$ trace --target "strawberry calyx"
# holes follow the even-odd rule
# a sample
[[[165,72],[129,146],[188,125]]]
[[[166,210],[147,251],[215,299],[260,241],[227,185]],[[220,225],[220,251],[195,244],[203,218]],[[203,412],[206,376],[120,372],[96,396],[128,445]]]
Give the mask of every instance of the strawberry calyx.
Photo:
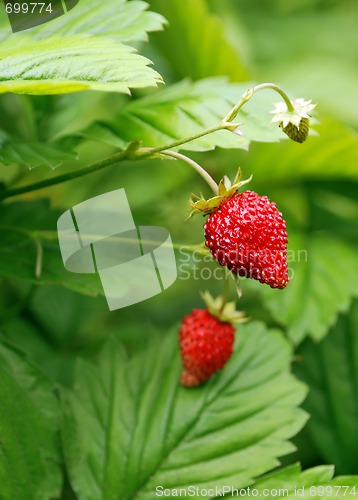
[[[220,321],[222,322],[234,324],[235,323],[242,323],[248,321],[243,311],[237,311],[235,301],[230,302],[226,302],[225,298],[221,294],[215,298],[207,291],[201,293],[202,298],[206,306],[209,313]]]
[[[197,213],[209,214],[217,210],[221,205],[221,204],[234,196],[242,186],[250,182],[252,178],[252,174],[248,179],[241,181],[242,172],[240,166],[232,184],[226,175],[220,181],[218,188],[218,194],[210,199],[206,199],[202,196],[197,196],[192,194],[193,198],[197,198],[197,202],[192,199],[190,201],[191,212],[188,218],[190,218]]]

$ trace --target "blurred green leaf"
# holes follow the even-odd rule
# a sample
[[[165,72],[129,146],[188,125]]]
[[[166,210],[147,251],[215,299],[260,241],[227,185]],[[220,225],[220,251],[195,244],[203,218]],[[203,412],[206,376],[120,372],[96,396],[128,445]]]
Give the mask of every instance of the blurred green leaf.
[[[334,466],[319,466],[306,470],[302,472],[299,464],[296,464],[274,472],[257,481],[250,489],[258,489],[258,496],[266,496],[269,498],[274,498],[278,496],[283,496],[286,498],[307,498],[318,497],[324,499],[328,499],[332,497],[342,499],[353,498],[357,495],[358,480],[358,476],[343,476],[333,478]],[[274,493],[277,490],[281,490],[280,494]],[[267,496],[268,491],[273,493]]]
[[[26,309],[22,309],[11,318],[1,318],[1,331],[4,337],[13,345],[15,345],[24,352],[25,352],[31,362],[33,362],[46,374],[48,378],[54,382],[67,385],[71,385],[71,377],[73,372],[75,360],[75,353],[71,356],[69,352],[59,344],[56,345],[51,338],[51,332],[45,330],[35,323],[35,319]]]
[[[81,92],[79,93],[64,94],[49,96],[21,96],[30,100],[33,105],[36,122],[37,134],[40,139],[45,140],[57,140],[61,137],[68,139],[74,140],[74,134],[82,130],[87,127],[96,120],[107,117],[109,113],[113,112],[114,107],[121,106],[129,98],[122,94],[118,94],[98,92],[94,93],[88,92]]]
[[[0,467],[1,499],[10,500],[24,498],[41,499],[58,498],[62,487],[61,456],[59,449],[59,405],[54,393],[54,389],[44,376],[36,369],[28,363],[24,355],[0,341],[0,396],[1,400],[0,415],[1,440],[0,451]]]
[[[332,237],[313,233],[310,237],[299,236],[291,234],[289,240],[289,246],[288,257],[292,278],[287,288],[281,291],[274,292],[270,289],[260,286],[260,290],[265,300],[265,304],[277,322],[286,326],[289,337],[298,345],[306,336],[310,336],[316,341],[320,340],[325,336],[340,312],[347,311],[350,304],[352,295],[358,295],[358,269],[356,263],[356,250],[347,244]]]
[[[296,407],[304,398],[305,388],[292,378],[288,371],[291,355],[289,346],[279,331],[267,331],[262,323],[253,323],[240,327],[237,335],[236,350],[224,370],[203,387],[189,390],[179,386],[180,365],[177,341],[177,327],[162,338],[152,337],[129,358],[113,336],[101,353],[98,366],[79,360],[76,372],[74,392],[63,391],[63,407],[64,417],[63,436],[66,462],[72,487],[80,500],[104,497],[123,500],[133,498],[154,498],[156,485],[185,488],[192,484],[208,487],[214,485],[232,484],[244,488],[257,476],[276,466],[278,457],[292,451],[292,445],[287,441],[304,423],[306,415]]]
[[[358,473],[358,452],[356,444],[358,440],[358,340],[358,302],[354,301],[349,314],[340,317],[325,339],[318,346],[310,340],[306,340],[299,349],[298,354],[304,361],[295,364],[298,376],[310,385],[310,391],[304,406],[311,415],[307,428],[312,439],[326,461],[336,464],[337,469],[342,473]]]
[[[195,80],[211,76],[220,76],[225,75],[233,81],[244,81],[249,79],[249,72],[243,63],[241,55],[228,37],[226,27],[220,18],[209,11],[206,0],[170,0],[152,0],[151,5],[153,9],[163,14],[170,24],[163,33],[152,36],[154,42],[171,66],[172,73],[179,79],[189,77]]]
[[[267,178],[270,182],[278,180],[282,181],[294,179],[306,178],[315,179],[349,178],[358,179],[358,135],[353,130],[330,118],[323,118],[322,123],[313,126],[320,135],[310,137],[302,145],[291,141],[283,141],[278,144],[252,144],[249,159],[241,155],[238,159],[250,164],[250,169],[258,179]]]
[[[26,166],[30,169],[43,165],[54,169],[61,165],[65,160],[72,160],[76,158],[77,154],[69,148],[65,148],[61,143],[53,143],[27,142],[18,138],[12,137],[0,130],[0,163],[7,166],[15,165]]]
[[[98,275],[94,274],[90,275],[70,273],[63,266],[57,235],[57,219],[60,214],[49,210],[49,204],[45,199],[32,202],[21,202],[0,206],[0,276],[17,279],[39,285],[55,284],[64,286],[74,291],[89,295],[103,295],[103,290]]]
[[[331,181],[318,181],[308,184],[308,191],[311,204],[310,222],[311,226],[317,229],[325,231],[334,232],[335,236],[358,245],[358,201],[357,197],[358,187],[358,177],[356,183],[348,179],[344,181],[335,180]]]
[[[141,140],[145,146],[157,147],[164,146],[173,141],[194,135],[218,124],[226,114],[240,99],[242,95],[252,84],[230,84],[223,78],[210,78],[193,83],[187,80],[159,91],[152,95],[130,103],[108,120],[99,122],[90,127],[84,132],[85,136],[95,140],[101,141],[123,150],[133,139]],[[273,104],[277,98],[270,92],[260,92],[238,114],[236,123],[243,123],[239,130],[243,133],[242,137],[227,131],[219,131],[183,145],[179,149],[190,151],[203,151],[213,149],[217,146],[224,148],[236,148],[247,149],[250,141],[261,141],[266,142],[277,141],[286,137],[278,127],[271,125],[271,117],[269,111],[273,108]]]
[[[294,6],[293,2],[271,1],[263,3],[259,0],[243,4],[234,0],[229,1],[250,35],[251,63],[254,68],[255,78],[278,81],[284,86],[295,90],[299,96],[313,99],[320,104],[320,109],[343,122],[356,126],[358,125],[356,102],[357,75],[356,30],[358,12],[356,0],[322,0],[319,6],[313,6],[313,0],[300,0],[298,8]]]
[[[45,372],[49,379],[67,386],[71,386],[75,361],[79,353],[97,351],[111,331],[106,324],[106,320],[111,320],[104,299],[100,300],[81,294],[73,292],[67,288],[60,286],[34,286],[20,280],[3,283],[2,288],[8,292],[0,295],[0,331],[7,340],[27,354],[30,360],[34,362]]]

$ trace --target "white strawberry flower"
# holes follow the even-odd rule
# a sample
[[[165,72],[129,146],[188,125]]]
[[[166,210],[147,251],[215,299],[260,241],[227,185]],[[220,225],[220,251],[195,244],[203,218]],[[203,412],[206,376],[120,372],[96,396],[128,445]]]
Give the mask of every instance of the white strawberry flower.
[[[305,101],[304,99],[300,98],[290,101],[294,110],[289,111],[287,105],[283,100],[275,104],[275,109],[271,112],[274,116],[271,123],[279,123],[284,128],[290,123],[299,128],[300,123],[302,118],[310,119],[309,112],[315,108],[316,104],[312,104],[312,100]]]

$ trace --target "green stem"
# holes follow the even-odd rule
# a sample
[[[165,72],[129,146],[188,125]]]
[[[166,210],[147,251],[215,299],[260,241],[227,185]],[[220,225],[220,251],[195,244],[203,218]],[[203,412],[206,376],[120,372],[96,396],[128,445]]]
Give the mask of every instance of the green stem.
[[[125,160],[130,160],[134,161],[152,157],[156,154],[192,141],[219,130],[232,129],[232,124],[222,122],[216,126],[205,130],[188,138],[176,141],[164,146],[155,148],[138,148],[134,150],[129,146],[127,150],[115,154],[105,159],[81,169],[31,184],[7,190],[0,193],[0,201],[12,197],[42,189],[78,178],[114,165],[119,162]],[[211,185],[212,189],[215,186]]]
[[[127,151],[123,151],[123,152],[115,154],[105,159],[95,163],[87,167],[71,172],[66,173],[58,176],[34,183],[16,188],[10,189],[5,191],[0,194],[0,200],[34,191],[69,181],[76,178],[84,176],[90,173],[95,172],[116,164],[116,163],[125,159],[127,155]]]
[[[242,290],[240,280],[238,276],[236,276],[235,279],[235,284],[237,295],[239,299],[242,297]]]
[[[162,151],[161,154],[164,155],[175,158],[176,159],[181,160],[185,162],[195,169],[203,178],[211,188],[216,196],[218,193],[218,186],[214,179],[210,175],[207,171],[196,162],[190,158],[180,153],[171,151]]]
[[[228,281],[232,278],[227,275],[227,270],[225,269],[223,270],[224,274],[224,289],[222,305],[220,309],[220,313],[222,313],[230,297],[230,281]]]
[[[11,226],[1,225],[0,223],[0,231],[13,233],[22,235],[27,238],[28,238],[35,244],[37,252],[37,259],[36,274],[41,274],[42,260],[42,256],[43,248],[39,249],[37,245],[42,244],[51,243],[58,240],[58,232],[51,230],[30,230]],[[159,241],[147,240],[142,240],[143,244],[154,246],[156,247],[162,244],[163,248],[173,248],[176,250],[181,250],[190,253],[199,253],[202,255],[208,255],[209,250],[206,247],[204,243],[192,244],[192,245],[170,242],[172,243],[163,243]],[[137,245],[138,243],[137,239],[120,236],[110,237],[107,239],[123,243]],[[66,235],[64,237],[76,239],[76,236]]]
[[[288,97],[282,89],[273,83],[265,83],[256,86],[245,92],[237,104],[220,123],[212,127],[190,137],[178,140],[164,146],[153,148],[138,148],[138,144],[136,141],[124,151],[115,154],[105,159],[78,170],[70,172],[32,184],[6,190],[0,192],[0,201],[15,196],[38,190],[69,181],[73,179],[78,178],[114,165],[119,162],[125,160],[136,160],[153,157],[158,153],[162,153],[168,156],[168,150],[179,147],[179,146],[220,130],[226,130],[235,131],[238,125],[232,123],[238,112],[245,103],[249,101],[254,94],[259,91],[265,89],[272,89],[279,93],[286,103],[288,110],[293,112],[293,107],[291,102]],[[215,181],[207,173],[204,177],[201,166],[198,170],[198,164],[189,159],[184,156],[180,158],[193,166],[202,175],[216,193],[217,187]]]
[[[35,240],[36,247],[37,253],[36,262],[35,273],[35,277],[38,279],[40,279],[42,273],[43,253],[43,249],[42,242],[39,240]]]
[[[223,121],[213,127],[205,130],[188,138],[178,140],[171,143],[163,147],[151,148],[143,149],[140,151],[144,151],[143,157],[157,153],[159,153],[165,150],[173,149],[189,142],[191,142],[202,137],[220,130],[231,129],[233,124],[226,123],[224,119]]]
[[[277,85],[273,83],[264,83],[256,86],[252,88],[247,90],[243,95],[238,103],[232,109],[226,116],[223,121],[223,123],[227,123],[232,121],[236,117],[238,112],[244,104],[250,100],[254,94],[261,90],[270,89],[276,91],[282,98],[286,104],[288,111],[292,112],[294,109],[292,104],[286,93]]]

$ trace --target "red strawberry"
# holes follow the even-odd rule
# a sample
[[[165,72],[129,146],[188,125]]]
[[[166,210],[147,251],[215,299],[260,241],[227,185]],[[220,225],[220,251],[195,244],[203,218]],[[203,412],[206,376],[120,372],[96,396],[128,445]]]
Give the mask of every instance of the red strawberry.
[[[207,309],[194,309],[191,314],[187,316],[183,319],[180,331],[180,348],[184,370],[181,377],[181,384],[187,387],[199,385],[204,382],[224,366],[233,353],[234,334],[235,330],[231,323],[221,321],[210,314]]]
[[[234,337],[235,329],[232,323],[237,323],[246,321],[243,313],[235,310],[235,302],[226,303],[224,299],[220,296],[214,300],[209,293],[205,292],[202,296],[207,306],[207,309],[194,309],[191,314],[183,318],[180,333],[179,343],[184,370],[181,377],[181,384],[187,387],[199,385],[209,379],[214,373],[223,368],[226,363],[231,356],[233,351]]]
[[[285,288],[289,282],[286,253],[287,241],[286,224],[276,206],[265,196],[260,196],[251,190],[236,195],[222,203],[218,210],[211,214],[204,226],[205,231],[206,245],[221,265],[226,266],[235,274],[258,280],[262,283],[268,284],[272,288]]]
[[[289,281],[287,265],[287,239],[286,224],[276,206],[265,196],[260,196],[256,193],[251,191],[237,193],[238,188],[248,181],[239,182],[241,174],[240,169],[232,186],[228,184],[228,180],[224,179],[220,182],[218,195],[208,200],[200,199],[195,202],[191,202],[193,213],[200,212],[209,213],[210,215],[204,227],[206,244],[212,254],[221,265],[226,266],[235,274],[255,279],[268,285],[272,288],[285,288]]]

